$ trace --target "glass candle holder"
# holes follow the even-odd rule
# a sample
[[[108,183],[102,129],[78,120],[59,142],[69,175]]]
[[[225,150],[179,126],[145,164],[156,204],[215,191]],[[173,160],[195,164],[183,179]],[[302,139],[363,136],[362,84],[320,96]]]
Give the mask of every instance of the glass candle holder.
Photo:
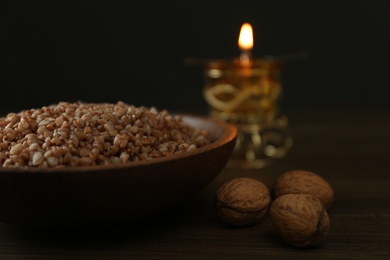
[[[215,119],[232,123],[236,125],[238,129],[238,136],[236,146],[228,165],[229,167],[250,168],[262,168],[279,159],[283,158],[291,148],[293,140],[287,116],[281,114],[278,104],[282,94],[282,86],[280,80],[280,70],[281,64],[277,59],[258,59],[248,60],[244,62],[238,59],[229,61],[221,60],[209,61],[206,65],[204,71],[204,76],[205,82],[203,90],[203,95],[209,106],[209,116]]]

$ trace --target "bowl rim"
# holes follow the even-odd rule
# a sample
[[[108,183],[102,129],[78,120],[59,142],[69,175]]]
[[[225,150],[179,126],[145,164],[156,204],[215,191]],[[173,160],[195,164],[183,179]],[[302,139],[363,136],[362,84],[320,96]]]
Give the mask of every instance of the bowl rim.
[[[171,154],[167,156],[155,158],[149,160],[131,161],[123,163],[105,165],[79,166],[71,167],[67,166],[54,168],[32,167],[28,167],[24,168],[20,167],[4,167],[0,166],[0,174],[5,173],[25,172],[28,173],[44,173],[48,172],[52,173],[61,172],[89,172],[106,171],[112,169],[134,168],[138,167],[155,165],[164,162],[168,162],[191,157],[222,146],[232,141],[237,137],[238,131],[236,126],[230,123],[216,120],[206,116],[201,115],[181,114],[175,114],[182,117],[185,122],[190,119],[201,120],[201,121],[211,123],[223,129],[222,135],[217,139],[206,145],[191,151],[180,153]]]

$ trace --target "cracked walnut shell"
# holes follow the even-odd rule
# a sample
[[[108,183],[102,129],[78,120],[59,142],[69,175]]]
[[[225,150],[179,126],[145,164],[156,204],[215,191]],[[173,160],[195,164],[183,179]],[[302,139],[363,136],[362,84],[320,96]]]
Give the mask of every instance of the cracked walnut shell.
[[[326,209],[329,209],[333,202],[334,198],[334,191],[330,184],[324,179],[320,176],[310,171],[298,170],[291,170],[293,171],[288,171],[279,176],[274,185],[272,190],[272,194],[275,199],[283,195],[288,194],[310,194],[316,197],[321,200]]]
[[[309,194],[287,194],[278,198],[271,204],[269,212],[274,227],[283,240],[289,244],[298,247],[305,247],[314,246],[320,244],[325,238],[327,236],[330,225],[329,217],[323,205],[319,199]]]
[[[225,183],[217,190],[216,197],[216,206],[218,214],[222,219],[225,222],[232,225],[241,226],[250,225],[256,223],[266,212],[270,203],[270,198],[269,191],[266,185],[256,179],[250,178],[236,178]]]

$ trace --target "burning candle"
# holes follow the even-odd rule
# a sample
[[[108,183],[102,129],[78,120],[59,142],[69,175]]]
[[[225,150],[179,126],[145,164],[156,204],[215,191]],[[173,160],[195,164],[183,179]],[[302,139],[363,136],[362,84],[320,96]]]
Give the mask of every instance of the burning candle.
[[[206,64],[205,76],[204,97],[210,108],[210,116],[218,120],[234,123],[237,127],[239,132],[237,140],[237,144],[229,164],[234,167],[257,168],[263,167],[271,161],[283,157],[291,147],[292,138],[289,132],[287,118],[279,113],[278,103],[281,92],[281,86],[279,78],[280,61],[270,58],[253,58],[251,52],[254,46],[252,26],[248,23],[244,23],[241,27],[238,39],[238,46],[241,52],[238,58],[230,60],[219,60],[211,61]]]

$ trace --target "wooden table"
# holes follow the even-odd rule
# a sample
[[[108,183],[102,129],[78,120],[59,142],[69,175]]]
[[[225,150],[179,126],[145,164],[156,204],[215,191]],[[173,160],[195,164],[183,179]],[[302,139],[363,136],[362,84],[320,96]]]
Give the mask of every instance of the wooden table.
[[[324,112],[293,113],[289,115],[294,132],[294,147],[282,162],[264,169],[252,170],[236,170],[227,168],[207,187],[184,204],[153,217],[126,226],[106,228],[101,227],[91,230],[60,230],[42,231],[25,229],[5,224],[0,224],[0,259],[54,259],[61,258],[92,259],[267,259],[390,259],[390,160],[390,111],[376,112],[350,112],[328,111]],[[328,237],[320,246],[306,249],[294,248],[284,243],[273,231],[268,216],[254,226],[238,228],[228,227],[221,223],[214,210],[213,203],[214,192],[223,182],[236,177],[244,176],[257,178],[270,186],[279,174],[291,169],[304,169],[316,172],[329,181],[335,190],[335,202],[329,211],[331,227]]]

